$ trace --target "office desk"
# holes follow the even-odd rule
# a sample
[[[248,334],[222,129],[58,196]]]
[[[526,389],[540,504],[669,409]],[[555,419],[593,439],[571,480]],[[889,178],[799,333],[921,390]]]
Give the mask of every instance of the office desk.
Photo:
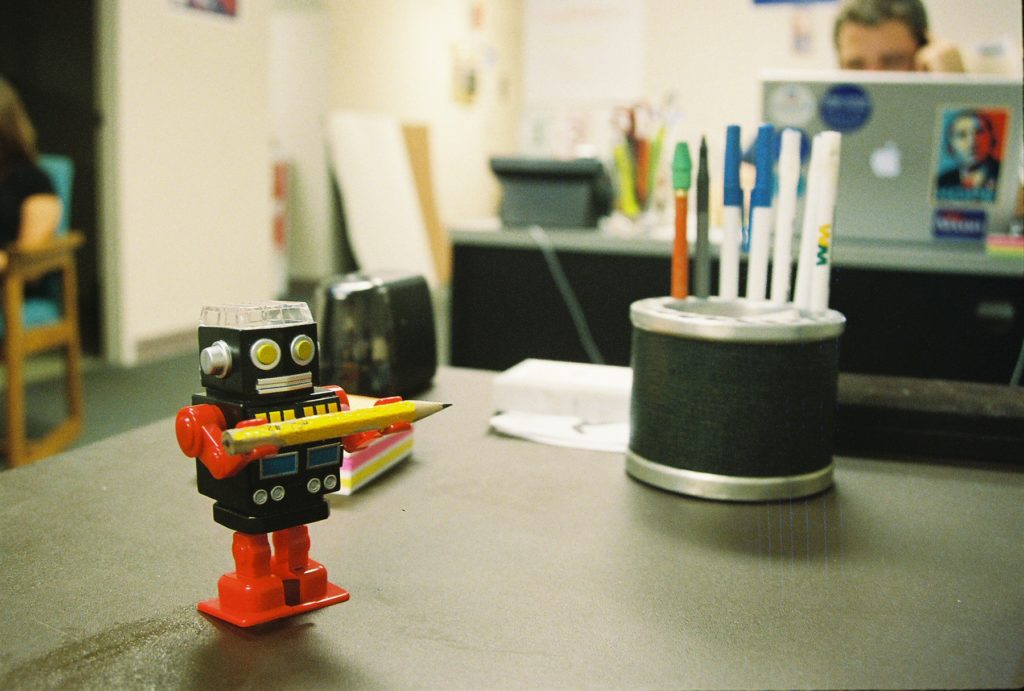
[[[999,383],[1008,383],[1024,337],[1024,261],[988,256],[981,247],[962,244],[869,242],[836,238],[830,305],[847,316],[847,326],[840,343],[840,367],[843,372]],[[503,370],[528,357],[586,362],[588,358],[553,279],[534,240],[523,230],[499,230],[469,226],[452,230],[453,252],[451,331],[451,365]],[[638,299],[669,294],[670,243],[665,240],[616,238],[594,231],[565,231],[548,233],[604,359],[609,364],[628,365],[631,334],[629,306]],[[711,289],[717,294],[717,261],[714,257]]]
[[[491,435],[487,431],[491,374],[442,368],[431,396],[456,405],[419,426],[415,457],[353,497],[331,496],[332,517],[311,527],[314,557],[326,563],[333,580],[352,591],[350,602],[256,629],[242,630],[210,620],[193,610],[230,564],[230,532],[212,522],[210,502],[195,491],[193,463],[176,449],[172,419],[0,475],[0,612],[0,688],[179,687],[683,688],[1018,687],[1024,682],[1024,474],[1000,468],[837,459],[836,489],[813,499],[754,505],[715,503],[673,495],[630,480],[620,455],[561,449]]]

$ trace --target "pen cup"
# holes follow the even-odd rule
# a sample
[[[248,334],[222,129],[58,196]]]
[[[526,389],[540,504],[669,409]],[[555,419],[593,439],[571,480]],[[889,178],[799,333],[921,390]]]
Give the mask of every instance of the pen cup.
[[[794,306],[742,300],[658,297],[637,301],[631,305],[633,384],[626,469],[636,479],[669,491],[711,499],[735,501],[765,501],[802,497],[823,491],[832,485],[833,466],[832,454],[838,372],[838,343],[846,318],[834,310],[812,313]]]

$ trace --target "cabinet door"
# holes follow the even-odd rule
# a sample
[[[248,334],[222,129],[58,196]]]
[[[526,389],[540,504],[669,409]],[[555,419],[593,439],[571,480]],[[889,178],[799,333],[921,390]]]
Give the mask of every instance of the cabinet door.
[[[896,375],[998,383],[1008,383],[1024,340],[1024,281],[1011,278],[871,270],[837,267],[833,275],[832,306],[847,317],[847,327],[840,344],[840,370],[848,372]]]

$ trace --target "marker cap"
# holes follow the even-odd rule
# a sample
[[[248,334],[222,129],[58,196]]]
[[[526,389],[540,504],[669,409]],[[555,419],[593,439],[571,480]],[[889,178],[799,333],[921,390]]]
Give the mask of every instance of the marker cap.
[[[686,142],[680,142],[676,144],[672,165],[673,185],[674,190],[688,190],[691,184],[691,177],[692,163],[689,148]]]

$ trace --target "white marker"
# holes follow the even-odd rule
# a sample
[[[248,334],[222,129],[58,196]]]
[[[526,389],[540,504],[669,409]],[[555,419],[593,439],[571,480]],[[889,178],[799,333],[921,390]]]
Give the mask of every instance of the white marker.
[[[772,125],[762,125],[759,129],[755,147],[756,171],[755,185],[751,194],[750,235],[746,297],[751,300],[763,301],[766,297],[768,264],[771,241],[772,200],[773,188],[774,130]]]
[[[817,229],[816,246],[811,285],[810,310],[814,312],[827,311],[829,301],[831,258],[834,233],[834,216],[838,182],[841,136],[838,132],[824,132],[822,136],[824,151],[821,194],[817,207]]]
[[[792,129],[785,129],[781,136],[781,145],[778,166],[778,192],[777,211],[773,255],[770,300],[776,303],[784,303],[788,300],[791,277],[792,245],[800,172],[800,158],[801,136],[799,131]]]
[[[811,292],[811,274],[815,251],[816,241],[815,223],[821,184],[820,173],[822,167],[823,147],[820,134],[815,136],[812,142],[810,161],[808,169],[805,201],[796,279],[793,294],[793,302],[798,309],[809,309]]]

